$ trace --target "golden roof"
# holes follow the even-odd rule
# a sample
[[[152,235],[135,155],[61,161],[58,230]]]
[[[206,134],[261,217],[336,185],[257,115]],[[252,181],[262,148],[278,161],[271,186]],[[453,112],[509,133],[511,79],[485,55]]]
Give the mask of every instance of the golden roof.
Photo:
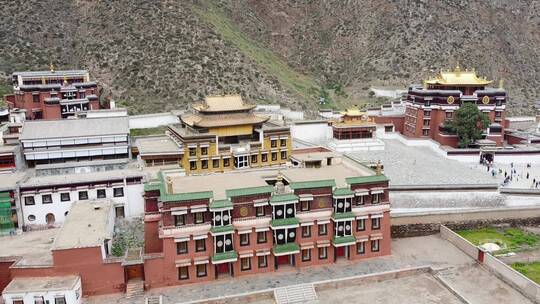
[[[245,125],[252,124],[258,124],[266,122],[270,117],[256,115],[251,113],[235,113],[233,114],[202,115],[192,114],[185,114],[180,117],[183,122],[190,126],[194,126],[202,128],[222,127],[227,126]]]
[[[220,112],[239,111],[252,110],[256,105],[247,104],[243,101],[241,95],[224,95],[222,96],[207,96],[203,103],[196,104],[192,107],[196,110],[200,112]]]
[[[425,81],[426,84],[449,85],[460,85],[483,86],[492,83],[492,81],[488,80],[484,77],[478,77],[475,70],[466,70],[464,71],[460,69],[459,65],[453,70],[441,71],[435,78],[429,79]]]

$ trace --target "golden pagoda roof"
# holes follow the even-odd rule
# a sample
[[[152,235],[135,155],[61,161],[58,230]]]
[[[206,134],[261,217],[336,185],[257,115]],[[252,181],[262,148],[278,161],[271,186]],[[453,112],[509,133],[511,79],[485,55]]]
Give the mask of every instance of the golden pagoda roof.
[[[256,107],[255,105],[249,104],[244,103],[240,95],[224,95],[222,96],[207,96],[204,101],[204,102],[193,105],[193,107],[196,111],[203,112],[219,112],[242,111],[250,110]]]
[[[263,123],[269,120],[269,117],[256,115],[252,113],[234,113],[232,114],[201,115],[195,114],[185,114],[180,117],[183,122],[188,125],[203,128],[207,128],[220,127],[241,125],[258,124]]]
[[[342,111],[341,114],[345,116],[362,116],[366,114],[366,112],[360,110],[358,107],[354,106],[350,108],[349,107],[346,111]]]
[[[478,77],[475,70],[468,70],[462,71],[458,64],[454,70],[441,71],[435,78],[429,79],[425,81],[426,84],[449,85],[481,86],[490,84],[493,81],[488,80],[484,77]]]

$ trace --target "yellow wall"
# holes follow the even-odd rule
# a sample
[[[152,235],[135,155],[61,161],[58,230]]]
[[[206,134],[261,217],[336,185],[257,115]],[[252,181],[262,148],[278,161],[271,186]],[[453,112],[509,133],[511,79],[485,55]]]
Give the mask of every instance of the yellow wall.
[[[253,132],[253,126],[251,125],[242,125],[238,126],[231,126],[215,128],[210,128],[208,133],[220,136],[228,136],[247,135],[251,135]]]

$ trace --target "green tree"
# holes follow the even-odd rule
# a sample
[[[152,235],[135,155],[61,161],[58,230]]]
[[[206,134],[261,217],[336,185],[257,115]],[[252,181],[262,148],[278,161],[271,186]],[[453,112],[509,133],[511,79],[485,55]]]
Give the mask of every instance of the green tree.
[[[481,112],[475,104],[471,103],[465,103],[461,108],[455,111],[453,120],[447,121],[445,125],[445,128],[458,135],[459,139],[459,148],[466,148],[477,140],[482,138],[482,135],[485,129],[489,126],[490,122],[488,117],[485,113]]]

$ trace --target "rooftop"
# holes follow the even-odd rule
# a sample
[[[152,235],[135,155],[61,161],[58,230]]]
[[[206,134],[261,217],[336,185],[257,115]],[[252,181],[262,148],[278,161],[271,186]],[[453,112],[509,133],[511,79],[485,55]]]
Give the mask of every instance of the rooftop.
[[[471,85],[484,86],[493,82],[484,78],[478,77],[475,70],[468,70],[462,71],[458,64],[454,70],[450,70],[442,71],[434,78],[426,80],[426,84],[451,85]]]
[[[116,170],[93,172],[56,175],[32,176],[27,178],[20,183],[21,188],[30,187],[61,185],[105,181],[134,177],[144,177],[145,173],[140,171],[125,169],[123,170]]]
[[[20,171],[15,171],[17,172],[0,172],[0,191],[13,190],[15,189],[18,182],[22,180],[25,176],[25,173]]]
[[[56,228],[37,231],[30,231],[14,236],[6,236],[0,237],[0,242],[3,246],[0,246],[0,260],[12,260],[17,259],[14,257],[20,258],[16,265],[19,266],[43,266],[52,265],[52,259],[51,246],[56,235],[60,229]]]
[[[87,70],[60,70],[56,71],[47,70],[43,71],[29,71],[15,72],[14,71],[13,76],[21,76],[25,78],[28,77],[65,77],[63,76],[70,77],[80,77],[85,76],[89,73],[88,72]]]
[[[264,116],[256,115],[252,113],[233,113],[229,114],[202,115],[196,114],[185,114],[181,116],[181,120],[186,124],[191,126],[195,126],[203,128],[219,127],[224,126],[244,125],[251,124],[259,124],[268,121],[269,117]]]
[[[209,96],[205,98],[204,102],[194,105],[193,107],[196,111],[203,112],[217,112],[240,111],[250,110],[256,107],[255,105],[247,104],[243,101],[241,95],[224,95],[222,96]]]
[[[22,277],[17,277],[12,280],[6,287],[3,292],[5,294],[12,294],[32,292],[50,292],[68,290],[74,289],[76,285],[80,280],[79,276],[72,275],[68,276],[46,277],[30,277],[26,278]]]
[[[142,137],[136,139],[136,145],[138,149],[141,156],[156,154],[165,154],[163,153],[178,154],[183,153],[179,146],[168,136],[152,136],[150,137]]]
[[[43,120],[29,121],[24,121],[23,130],[19,140],[31,140],[48,139],[74,137],[96,136],[113,135],[124,135],[129,133],[128,117],[109,117],[107,118],[66,119],[64,120]]]
[[[113,235],[114,219],[112,211],[113,205],[112,201],[103,199],[105,200],[80,201],[73,203],[69,213],[52,246],[52,250],[58,250],[76,248],[96,247],[102,245],[105,239],[112,239]]]

